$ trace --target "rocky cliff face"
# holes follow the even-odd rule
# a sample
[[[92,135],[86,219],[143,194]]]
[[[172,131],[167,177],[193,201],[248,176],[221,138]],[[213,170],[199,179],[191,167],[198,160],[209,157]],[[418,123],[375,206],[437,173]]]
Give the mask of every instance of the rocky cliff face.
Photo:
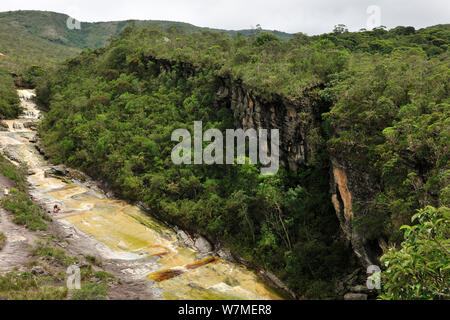
[[[331,195],[331,199],[344,234],[347,240],[351,243],[353,250],[359,259],[363,266],[367,267],[371,265],[376,264],[377,256],[366,242],[363,233],[359,231],[355,224],[356,219],[362,218],[366,213],[363,207],[358,203],[364,203],[372,191],[367,176],[363,173],[353,170],[349,164],[344,161],[340,162],[336,156],[331,155],[330,159],[331,163],[330,177]],[[360,208],[355,210],[356,205]]]
[[[290,101],[280,96],[274,95],[265,98],[257,95],[239,81],[234,81],[230,79],[220,78],[216,98],[218,102],[225,103],[234,113],[235,127],[261,129],[276,128],[280,130],[280,163],[294,171],[307,164],[316,151],[318,146],[310,132],[320,133],[320,125],[321,113],[327,111],[320,108],[320,103],[311,91],[297,101]],[[364,208],[354,211],[355,203],[363,202],[370,198],[373,193],[369,179],[364,173],[353,169],[351,164],[342,159],[339,153],[329,150],[330,158],[330,196],[345,237],[364,267],[374,264],[377,258],[365,241],[364,236],[354,226],[354,221],[362,216],[365,212]]]
[[[217,90],[214,98],[215,104],[224,104],[232,110],[234,117],[235,127],[245,129],[279,129],[280,145],[280,164],[294,171],[307,164],[319,147],[324,146],[317,143],[317,136],[321,134],[321,114],[328,111],[319,98],[314,92],[313,88],[305,93],[303,97],[295,101],[289,100],[279,95],[262,96],[238,80],[234,79],[230,77],[217,77]],[[360,205],[368,200],[373,192],[368,175],[353,167],[341,153],[335,150],[328,150],[330,157],[330,198],[335,210],[345,237],[359,259],[362,265],[366,267],[376,263],[378,253],[374,252],[366,242],[363,234],[354,227],[354,221],[367,213],[364,207]],[[196,73],[196,69],[192,65],[177,62],[177,70],[184,77],[188,77]],[[175,63],[167,60],[150,58],[162,72],[172,71]]]

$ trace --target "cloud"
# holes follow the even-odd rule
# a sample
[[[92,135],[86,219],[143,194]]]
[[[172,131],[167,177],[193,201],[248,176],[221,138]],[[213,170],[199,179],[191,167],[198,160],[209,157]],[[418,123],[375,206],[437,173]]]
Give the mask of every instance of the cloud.
[[[59,12],[69,14],[80,20],[90,22],[135,19],[167,20],[187,22],[199,26],[226,29],[248,29],[260,23],[264,29],[274,29],[291,33],[302,32],[309,34],[318,34],[331,31],[336,24],[342,23],[347,25],[352,32],[366,27],[366,22],[369,16],[366,12],[367,7],[371,5],[378,5],[381,9],[381,24],[390,28],[400,25],[411,25],[418,28],[443,23],[449,23],[450,9],[447,0],[339,0],[315,0],[311,1],[301,0],[249,0],[245,1],[239,0],[133,0],[122,1],[102,0],[95,1],[89,0],[70,0],[66,1],[56,0],[25,0],[18,2],[9,2],[0,4],[0,11],[19,10],[43,10]]]

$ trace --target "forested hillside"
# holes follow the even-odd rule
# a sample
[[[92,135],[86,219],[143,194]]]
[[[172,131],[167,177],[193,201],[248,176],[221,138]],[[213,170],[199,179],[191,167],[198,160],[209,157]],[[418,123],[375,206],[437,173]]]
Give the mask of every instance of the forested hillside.
[[[121,30],[129,23],[133,23],[138,26],[146,25],[158,27],[175,32],[179,31],[190,33],[212,29],[198,27],[187,23],[166,21],[154,21],[150,20],[142,21],[117,21],[93,23],[80,22],[80,29],[68,29],[67,24],[68,16],[60,13],[41,11],[25,11],[0,12],[0,52],[1,92],[6,94],[0,95],[0,115],[6,118],[19,112],[15,105],[18,97],[10,98],[15,95],[15,90],[9,90],[11,81],[15,81],[17,86],[35,87],[33,80],[37,75],[41,75],[47,70],[53,70],[64,60],[77,54],[83,49],[100,47],[106,45],[109,39],[118,35]],[[243,30],[239,31],[221,30],[214,31],[232,34],[242,34],[247,37],[251,37],[262,30]],[[286,40],[292,38],[292,34],[276,31],[269,31]],[[16,110],[13,114],[11,110]]]
[[[400,27],[387,31],[383,29],[353,33],[337,30],[333,33],[311,37],[299,33],[290,41],[282,41],[273,34],[263,32],[253,38],[214,32],[188,33],[181,30],[164,31],[147,27],[127,27],[107,47],[86,51],[65,62],[58,71],[38,80],[38,99],[49,111],[40,128],[44,146],[52,161],[80,168],[96,178],[106,181],[118,194],[132,201],[140,200],[158,216],[226,244],[234,252],[253,264],[272,270],[301,296],[326,298],[334,296],[334,281],[354,266],[351,249],[367,251],[368,259],[378,259],[387,249],[385,243],[391,246],[402,242],[400,226],[409,223],[417,210],[428,206],[441,207],[438,211],[427,209],[432,222],[444,226],[436,240],[442,246],[448,246],[449,185],[450,173],[448,148],[449,134],[449,26],[445,25],[416,30],[411,27]],[[222,130],[237,126],[236,111],[229,110],[230,100],[218,98],[218,92],[238,86],[257,100],[269,104],[281,101],[296,108],[291,126],[308,129],[302,137],[308,154],[295,170],[286,165],[276,176],[262,177],[257,166],[175,166],[170,159],[172,130],[179,128],[192,129],[194,120],[203,120],[205,129],[214,127]],[[448,277],[448,253],[435,247],[431,252],[409,238],[402,246],[417,245],[439,262],[419,269],[407,268],[394,271],[423,279],[415,273],[438,274],[443,281],[420,293],[421,297],[441,298],[449,294],[444,282]],[[391,290],[385,298],[413,297],[395,289],[397,278],[393,277],[385,286]],[[347,214],[342,218],[338,209],[341,203]],[[390,253],[401,261],[402,255],[394,250]],[[346,191],[351,207],[343,200]],[[286,154],[291,147],[281,145]],[[421,216],[421,224],[428,218]]]

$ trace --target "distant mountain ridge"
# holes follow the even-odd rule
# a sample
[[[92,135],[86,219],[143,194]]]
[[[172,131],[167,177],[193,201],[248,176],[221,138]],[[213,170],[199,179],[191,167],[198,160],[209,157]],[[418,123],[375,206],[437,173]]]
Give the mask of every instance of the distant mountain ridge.
[[[19,11],[0,12],[0,51],[6,58],[2,56],[0,60],[0,66],[8,70],[19,72],[24,66],[36,63],[47,66],[71,56],[83,49],[105,46],[109,38],[116,36],[128,23],[133,22],[138,26],[145,25],[159,27],[165,30],[175,27],[189,33],[208,30],[227,33],[231,35],[239,33],[245,36],[251,36],[257,30],[226,30],[198,27],[188,23],[167,21],[147,20],[133,20],[102,22],[81,22],[81,29],[71,29],[66,26],[69,15],[47,11]],[[288,40],[292,38],[293,34],[278,31],[262,30],[276,35],[283,40]]]

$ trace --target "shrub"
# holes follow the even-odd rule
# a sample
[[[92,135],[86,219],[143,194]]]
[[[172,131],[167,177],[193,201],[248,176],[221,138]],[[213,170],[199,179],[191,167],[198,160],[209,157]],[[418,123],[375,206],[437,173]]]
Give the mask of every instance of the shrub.
[[[38,241],[36,246],[33,250],[33,255],[42,257],[46,260],[54,261],[64,266],[68,266],[72,264],[78,259],[67,256],[66,252],[62,249],[58,248],[54,248],[50,246],[49,242],[44,244],[42,241]]]
[[[17,167],[0,154],[0,174],[4,175],[6,177],[15,182],[18,189],[22,191],[25,191],[27,186],[26,183],[26,168],[24,167]]]
[[[103,300],[107,298],[108,293],[108,289],[107,285],[96,283],[86,283],[88,284],[83,284],[79,290],[75,290],[73,291],[71,299],[74,300]]]

